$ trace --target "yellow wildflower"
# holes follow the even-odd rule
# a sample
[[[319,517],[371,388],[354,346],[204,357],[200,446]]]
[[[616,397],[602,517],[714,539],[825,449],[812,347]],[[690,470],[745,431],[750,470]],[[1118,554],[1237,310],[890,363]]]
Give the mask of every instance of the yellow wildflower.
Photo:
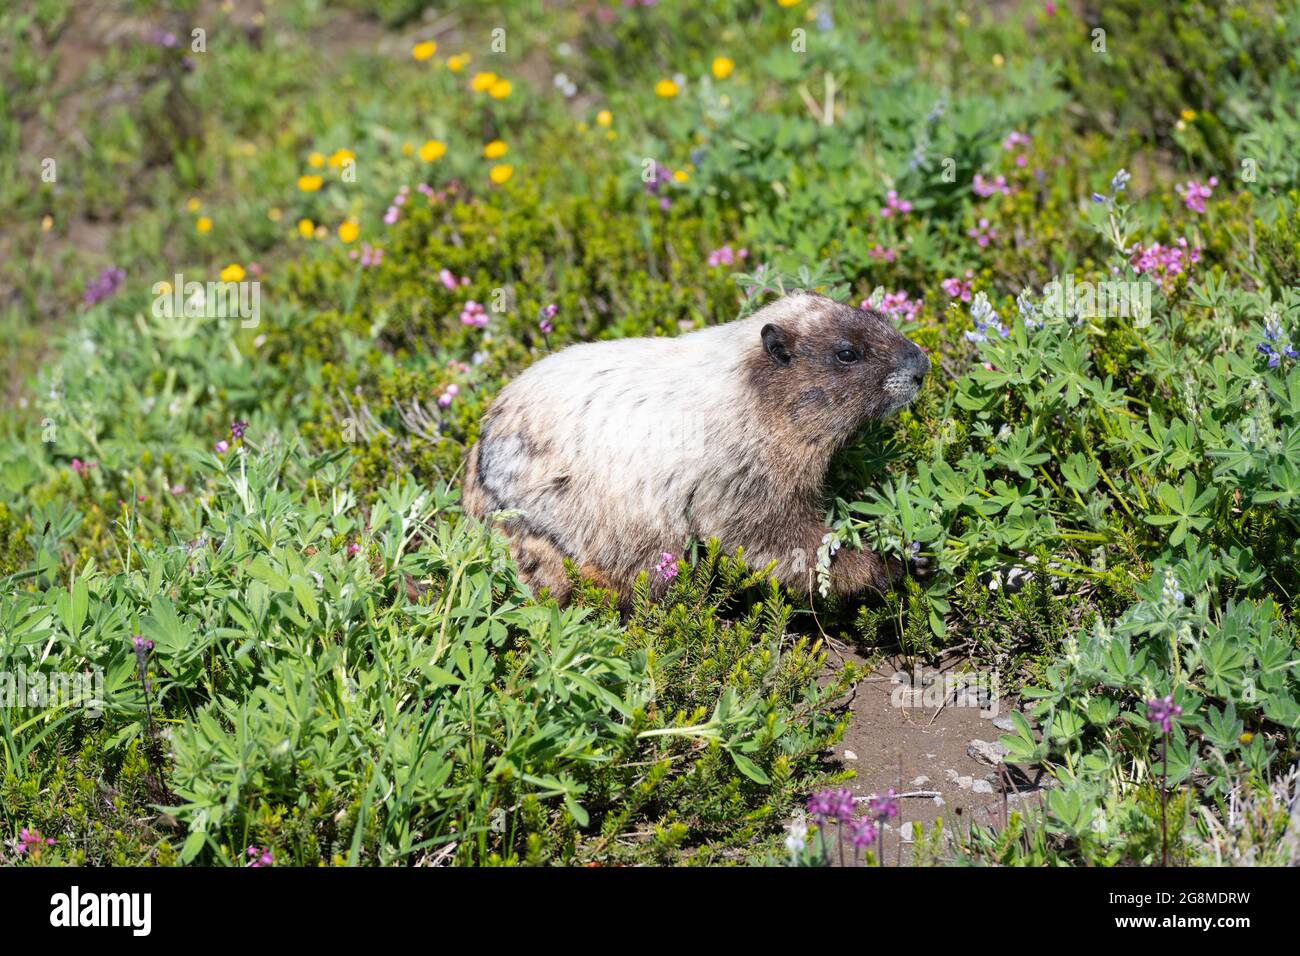
[[[305,239],[311,239],[315,231],[315,225],[311,219],[307,218],[299,219],[297,227],[301,237]]]
[[[490,159],[497,159],[505,155],[508,150],[507,144],[500,140],[495,140],[485,145],[483,152],[484,157]]]
[[[339,239],[346,244],[355,241],[359,234],[359,226],[355,221],[349,220],[340,225],[338,232]]]
[[[412,55],[415,60],[421,62],[426,61],[433,57],[437,50],[437,44],[433,41],[425,41],[415,45],[412,49]]]
[[[444,143],[436,140],[428,140],[420,147],[419,156],[422,161],[429,162],[435,161],[443,156],[446,151],[446,147]]]
[[[668,79],[664,79],[656,83],[655,90],[656,95],[662,98],[672,98],[678,95],[679,89],[676,83]]]
[[[219,275],[222,282],[239,282],[243,280],[246,274],[244,268],[240,265],[236,263],[232,263],[222,269]]]
[[[712,72],[715,78],[721,80],[728,78],[733,72],[735,65],[733,60],[724,56],[719,56],[712,61]]]
[[[499,79],[489,87],[488,92],[491,97],[495,99],[503,99],[509,96],[512,90],[512,86],[511,82],[505,79]]]
[[[300,176],[297,182],[299,190],[305,192],[314,192],[320,189],[323,184],[323,180],[320,175],[312,174]]]
[[[597,124],[603,127],[607,127],[611,125],[613,121],[612,113],[607,109],[605,110],[601,110],[596,116],[596,120]]]
[[[206,216],[202,216],[196,222],[195,227],[197,232],[201,235],[206,235],[212,229],[212,220]]]
[[[513,171],[512,165],[507,164],[499,164],[492,167],[489,174],[491,180],[494,184],[499,185],[503,184],[511,178]]]
[[[497,82],[498,78],[496,74],[492,72],[481,72],[476,74],[471,81],[471,88],[476,92],[486,92]]]

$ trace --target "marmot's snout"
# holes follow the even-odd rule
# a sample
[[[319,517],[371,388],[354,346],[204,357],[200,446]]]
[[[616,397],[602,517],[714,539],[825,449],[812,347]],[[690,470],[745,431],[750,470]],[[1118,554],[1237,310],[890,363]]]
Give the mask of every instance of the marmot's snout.
[[[895,368],[884,380],[883,389],[891,399],[892,411],[896,411],[907,405],[916,397],[930,369],[930,358],[924,351],[909,340],[904,339],[904,344],[899,350]]]

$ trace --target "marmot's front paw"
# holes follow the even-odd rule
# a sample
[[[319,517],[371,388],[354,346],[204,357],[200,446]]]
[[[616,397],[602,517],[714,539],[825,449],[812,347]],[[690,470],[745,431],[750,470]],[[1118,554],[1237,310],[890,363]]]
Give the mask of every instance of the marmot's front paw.
[[[921,582],[928,580],[934,574],[935,566],[931,559],[920,554],[918,549],[909,549],[906,562],[898,558],[890,557],[884,559],[885,572],[890,587],[896,587],[905,576],[910,576]]]

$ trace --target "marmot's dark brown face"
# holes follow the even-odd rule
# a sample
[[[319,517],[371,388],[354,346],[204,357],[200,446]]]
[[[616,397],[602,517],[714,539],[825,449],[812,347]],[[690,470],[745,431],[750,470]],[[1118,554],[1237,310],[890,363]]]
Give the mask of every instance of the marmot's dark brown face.
[[[799,297],[799,310],[761,327],[761,353],[751,368],[751,378],[766,400],[786,409],[794,423],[818,424],[842,439],[864,420],[886,417],[912,401],[930,368],[929,356],[897,331],[889,319],[877,311],[853,308],[819,296]]]

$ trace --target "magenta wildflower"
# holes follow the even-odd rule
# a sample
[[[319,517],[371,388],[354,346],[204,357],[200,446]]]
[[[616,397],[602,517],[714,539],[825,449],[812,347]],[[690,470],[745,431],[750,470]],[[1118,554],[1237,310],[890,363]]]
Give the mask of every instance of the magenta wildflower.
[[[997,232],[995,228],[991,227],[990,222],[987,218],[980,218],[977,225],[978,226],[968,229],[967,234],[970,238],[974,239],[979,246],[983,248],[988,246],[997,236]]]
[[[140,635],[133,635],[132,640],[133,646],[137,652],[142,652],[152,650],[153,646],[153,642]]]
[[[230,429],[233,440],[242,440],[246,431],[248,425],[247,421],[237,420],[231,423]]]
[[[355,260],[359,258],[360,265],[365,268],[369,268],[377,266],[383,261],[384,249],[377,247],[372,247],[367,243],[362,241],[360,252],[354,250],[350,253],[350,257]]]
[[[25,853],[32,847],[51,846],[55,845],[55,839],[44,837],[37,827],[24,827],[20,832],[16,848],[17,854],[21,855]]]
[[[868,251],[868,256],[875,260],[888,263],[892,263],[896,260],[897,254],[895,249],[883,247],[879,244],[875,244]]]
[[[438,398],[437,403],[439,407],[446,408],[450,406],[454,398],[459,392],[459,385],[452,383],[447,386],[442,395]]]
[[[896,191],[891,189],[887,194],[885,207],[881,209],[880,214],[881,218],[889,218],[896,214],[901,217],[911,212],[913,207],[911,202],[907,200],[900,200]]]
[[[748,257],[748,251],[744,248],[735,250],[728,244],[712,251],[708,256],[707,263],[709,267],[730,266]]]
[[[350,557],[356,555],[360,550],[360,546],[358,542],[351,542],[347,547],[346,553]]]
[[[1013,131],[1003,140],[1002,147],[1004,151],[1011,151],[1021,146],[1027,146],[1030,142],[1030,138],[1027,134],[1017,131]]]
[[[950,298],[957,299],[963,302],[970,302],[972,298],[972,287],[973,271],[967,270],[964,279],[953,277],[941,281],[941,288]]]
[[[910,300],[908,292],[903,291],[889,292],[884,295],[878,308],[882,312],[900,321],[914,321],[922,305],[921,300]],[[865,309],[871,308],[869,300],[864,300],[859,307]]]
[[[72,471],[79,476],[84,476],[88,474],[91,469],[95,467],[94,463],[83,462],[77,458],[73,458],[69,466]]]
[[[673,580],[678,574],[678,569],[674,555],[668,552],[661,552],[659,563],[655,566],[655,570],[665,582]]]
[[[1179,237],[1172,246],[1165,246],[1157,242],[1145,248],[1135,245],[1130,251],[1130,263],[1137,274],[1149,274],[1164,290],[1172,286],[1178,275],[1190,272],[1193,265],[1199,262],[1201,250],[1199,246],[1190,246],[1185,238]]]
[[[1206,210],[1205,201],[1210,198],[1213,188],[1218,185],[1218,178],[1211,176],[1207,183],[1203,184],[1195,180],[1189,180],[1184,184],[1175,185],[1175,190],[1183,199],[1184,205],[1198,214],[1204,214]]]
[[[990,181],[977,172],[973,181],[973,190],[978,196],[985,198],[998,193],[1005,195],[1011,195],[1011,189],[1004,175],[998,175]]]
[[[390,205],[387,209],[383,218],[383,222],[387,225],[392,225],[396,223],[400,215],[400,211],[397,205]]]
[[[460,320],[463,325],[481,328],[487,327],[488,317],[485,307],[473,300],[468,300],[462,308],[460,315]]]
[[[218,441],[214,446],[215,451],[220,455],[226,454],[229,449],[229,443],[223,439]]]
[[[1183,709],[1178,705],[1174,704],[1172,694],[1162,699],[1154,698],[1147,702],[1147,720],[1159,726],[1163,735],[1171,732],[1173,723],[1181,714]]]
[[[255,868],[269,866],[273,865],[274,860],[272,852],[268,849],[263,850],[254,845],[250,845],[247,849],[246,853],[250,860],[247,866]]]
[[[558,313],[559,310],[557,305],[552,303],[542,308],[539,312],[538,328],[543,335],[549,335],[553,330],[553,325],[551,321]]]

